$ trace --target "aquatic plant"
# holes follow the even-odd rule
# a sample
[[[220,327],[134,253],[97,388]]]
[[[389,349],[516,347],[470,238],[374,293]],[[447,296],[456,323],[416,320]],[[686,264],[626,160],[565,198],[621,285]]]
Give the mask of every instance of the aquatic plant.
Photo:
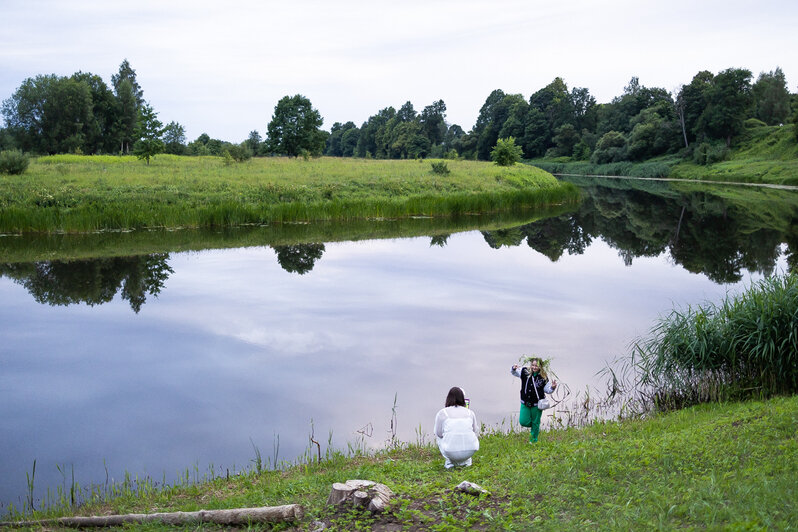
[[[743,293],[734,297],[727,296],[722,303],[673,310],[653,327],[649,335],[635,343],[632,365],[638,373],[638,383],[660,409],[680,408],[691,404],[732,398],[763,397],[798,393],[798,276],[793,274],[771,276],[753,284]]]

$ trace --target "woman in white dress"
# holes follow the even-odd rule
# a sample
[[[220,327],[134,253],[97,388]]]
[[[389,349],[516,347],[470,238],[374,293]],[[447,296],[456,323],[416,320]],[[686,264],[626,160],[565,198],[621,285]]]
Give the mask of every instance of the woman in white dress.
[[[445,465],[447,469],[457,466],[470,466],[472,462],[471,457],[479,448],[479,441],[477,435],[478,428],[476,418],[472,410],[467,408],[463,390],[458,387],[454,387],[449,390],[446,398],[445,407],[438,412],[435,419],[434,432],[437,438],[437,444],[445,460]]]

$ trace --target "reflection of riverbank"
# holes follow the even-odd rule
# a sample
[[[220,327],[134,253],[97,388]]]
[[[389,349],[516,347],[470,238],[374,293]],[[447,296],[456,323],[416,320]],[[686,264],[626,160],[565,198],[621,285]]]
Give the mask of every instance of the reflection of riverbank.
[[[357,220],[342,222],[278,223],[209,230],[200,229],[116,231],[76,234],[46,234],[0,235],[0,261],[5,263],[79,259],[150,254],[260,246],[278,246],[420,236],[438,236],[481,229],[488,230],[515,226],[573,210],[576,205],[559,205],[531,211],[495,213],[482,215],[463,215],[455,217],[423,217]]]

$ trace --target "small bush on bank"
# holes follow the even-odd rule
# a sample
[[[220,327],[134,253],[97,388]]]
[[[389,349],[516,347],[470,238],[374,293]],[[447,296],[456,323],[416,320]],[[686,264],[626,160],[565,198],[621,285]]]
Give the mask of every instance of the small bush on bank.
[[[725,160],[729,153],[728,147],[722,143],[712,144],[705,142],[703,142],[696,147],[693,152],[693,163],[701,165],[710,165]]]
[[[444,161],[440,161],[438,162],[431,162],[431,170],[433,174],[440,175],[447,175],[451,173],[446,162]]]
[[[29,157],[21,152],[20,150],[8,150],[0,152],[0,173],[14,175],[22,174],[29,167]]]
[[[498,139],[496,146],[491,150],[491,158],[498,166],[511,166],[521,160],[523,153],[521,147],[515,144],[515,139],[513,136],[503,139]]]

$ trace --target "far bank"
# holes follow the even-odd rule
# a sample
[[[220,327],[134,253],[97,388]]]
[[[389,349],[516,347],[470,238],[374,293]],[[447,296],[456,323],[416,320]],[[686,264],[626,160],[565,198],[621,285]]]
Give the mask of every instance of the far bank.
[[[579,201],[577,187],[561,183],[545,171],[520,164],[509,167],[474,161],[440,161],[436,167],[428,160],[383,160],[328,158],[257,158],[240,164],[218,157],[158,156],[147,165],[133,157],[60,155],[36,158],[25,175],[4,176],[0,182],[0,232],[82,232],[149,228],[226,227],[249,224],[420,216],[457,216],[524,209]]]

